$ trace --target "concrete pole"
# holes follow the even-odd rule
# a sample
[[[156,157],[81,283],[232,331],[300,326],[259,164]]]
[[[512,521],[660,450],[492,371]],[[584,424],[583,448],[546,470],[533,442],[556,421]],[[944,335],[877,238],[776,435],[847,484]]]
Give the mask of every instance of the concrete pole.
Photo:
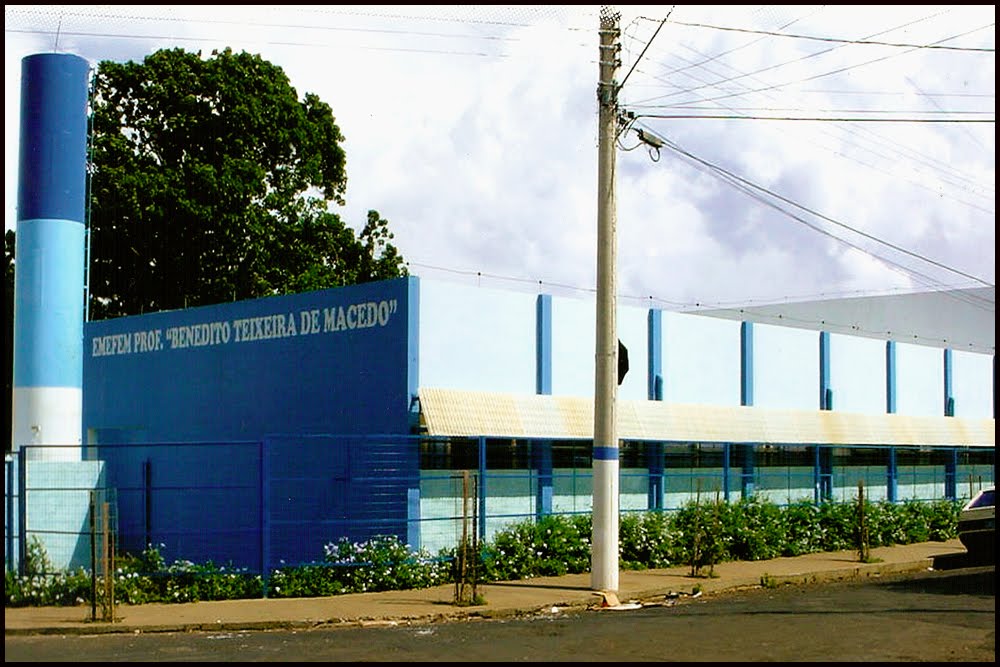
[[[601,10],[600,26],[599,75],[598,96],[599,106],[597,279],[593,467],[592,545],[591,585],[594,590],[617,593],[619,583],[618,550],[619,510],[619,451],[616,420],[617,368],[616,297],[616,237],[615,154],[617,119],[617,94],[615,76],[618,65],[619,13],[606,7]]]

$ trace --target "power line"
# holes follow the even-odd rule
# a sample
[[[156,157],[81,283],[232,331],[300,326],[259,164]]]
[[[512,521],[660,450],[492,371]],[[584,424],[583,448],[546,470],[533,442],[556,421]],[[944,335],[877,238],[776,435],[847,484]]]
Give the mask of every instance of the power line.
[[[64,30],[60,32],[50,30],[26,29],[5,29],[5,33],[14,33],[48,35],[118,39],[147,40],[165,39],[180,42],[207,42],[218,41],[213,37],[194,37],[170,35],[149,35],[71,31]],[[418,48],[384,47],[365,45],[351,47],[358,49],[381,51],[411,53],[423,53],[435,55],[455,55],[496,58],[506,58],[507,54],[470,51]],[[243,41],[262,43],[277,46],[285,46],[319,48],[339,48],[338,44],[272,40],[255,40],[251,38]]]
[[[928,114],[981,115],[994,114],[990,111],[971,111],[947,110],[939,108],[935,110],[921,110],[917,109],[903,110],[842,109],[821,109],[815,110],[821,113],[865,113],[898,114],[906,113],[911,114]],[[632,109],[655,108],[663,108],[675,110],[694,110],[719,111],[719,106],[681,105],[629,105]],[[789,112],[805,112],[809,110],[798,107],[735,107],[727,105],[723,108],[733,112],[758,111],[776,112],[780,111]]]
[[[684,26],[705,28],[723,31],[727,31],[816,41],[856,45],[869,45],[936,50],[944,50],[964,52],[976,52],[995,53],[995,48],[964,47],[950,46],[938,44],[926,45],[907,43],[901,43],[887,42],[863,39],[857,40],[812,36],[770,31],[748,29],[679,21],[673,21],[673,23]],[[995,26],[995,22],[977,29],[982,30]]]
[[[686,105],[695,102],[715,101],[742,94],[761,92],[837,74],[885,60],[933,45],[975,32],[983,28],[978,28],[955,36],[944,38],[930,44],[912,48],[902,53],[897,53],[823,73],[795,81],[772,85],[762,89],[756,89],[719,97],[701,99],[681,102]],[[714,87],[746,77],[755,75],[826,54],[843,47],[838,46],[809,54],[793,60],[761,68],[748,73],[743,73],[738,76],[717,81],[694,88],[672,93],[655,98],[643,100],[639,103],[686,93],[691,93],[701,88]],[[926,20],[925,18],[906,23],[874,34],[873,36],[895,31]],[[671,75],[677,71],[667,72]]]
[[[760,38],[746,43],[742,45],[721,52],[711,56],[706,56],[701,62],[689,64],[685,67],[669,73],[672,74],[696,67],[704,67],[707,63],[719,60],[725,56],[749,47],[754,44],[761,42],[764,38]],[[804,17],[799,17],[782,25],[781,29],[803,20]],[[816,15],[820,10],[815,11],[807,16]]]
[[[634,70],[658,34],[673,12],[673,6],[665,17],[660,22],[656,30],[653,35],[648,41],[643,50],[633,63],[627,74],[617,86],[618,91],[623,87]]]
[[[923,157],[917,152],[917,160],[926,164],[940,171],[946,170],[956,174],[956,177],[964,181],[973,183],[977,188],[984,187],[962,175],[953,167],[949,165],[936,164],[930,164],[927,159]],[[696,79],[698,78],[689,73],[689,70],[696,66],[703,67],[705,63],[715,60],[719,60],[719,56],[711,57],[706,56],[695,51],[702,59],[697,63],[690,63],[688,66],[680,68],[675,68],[669,71],[673,73],[678,72],[683,72],[688,76]],[[633,109],[644,108],[653,108],[657,107],[670,108],[676,108],[686,106],[681,104],[649,105],[645,105],[641,103],[633,103],[628,106]],[[898,26],[888,31],[882,31],[885,32],[889,32],[920,22],[939,15],[945,12],[940,12],[925,18]],[[878,171],[885,171],[875,165],[865,163],[852,157],[844,155],[844,157],[863,165]],[[904,153],[912,154],[916,152],[909,146],[898,146],[900,147],[891,149],[899,153]],[[985,209],[978,205],[967,201],[962,201],[961,203],[976,209],[982,210],[987,213],[992,213],[992,210]],[[746,73],[740,72],[740,77],[731,77],[728,79],[724,79],[727,81],[734,80],[734,78],[741,78],[747,76],[752,76],[756,73]],[[870,136],[874,137],[877,142],[885,143],[885,139],[879,135],[873,135],[869,132]],[[747,94],[759,91],[753,91],[748,89],[736,94]],[[706,87],[712,85],[701,79],[701,87]],[[818,93],[816,92],[828,93],[832,91],[818,91],[813,90],[805,92]],[[722,105],[726,108],[736,112],[734,107],[727,105]],[[846,126],[844,130],[853,134],[854,130]],[[967,96],[984,97],[988,97],[993,98],[993,95],[986,96],[974,95],[971,94]],[[916,183],[919,187],[926,188],[929,187],[922,183]],[[939,182],[949,182],[948,178],[941,178]],[[823,52],[828,52],[840,47],[834,47]],[[723,53],[730,53],[739,49],[733,49]],[[968,188],[960,184],[957,186],[967,190]],[[662,77],[655,76],[653,77],[659,80],[663,80]],[[868,132],[868,130],[861,128],[857,128],[861,131]],[[698,89],[685,88],[685,90],[689,91]],[[977,190],[972,190],[973,194],[978,194]],[[835,113],[832,111],[824,111],[824,113]],[[870,94],[887,94],[885,93],[877,93],[873,92]],[[735,68],[731,68],[738,72],[740,71]],[[795,21],[784,24],[789,25]],[[753,41],[757,42],[762,40],[758,39]],[[861,148],[864,150],[871,150],[866,148]],[[843,91],[833,91],[839,93]],[[696,106],[692,104],[691,106]]]
[[[801,89],[795,92],[799,94],[819,94],[828,95],[833,94],[837,95],[874,96],[904,96],[910,94],[906,92],[876,91],[864,91],[809,89]],[[982,98],[995,99],[995,93],[978,93],[956,92],[937,93],[921,91],[921,95],[928,98],[937,97],[976,98]]]
[[[730,120],[761,120],[784,121],[856,122],[924,123],[994,123],[995,119],[929,118],[884,118],[862,117],[804,117],[782,116],[762,116],[707,114],[637,114],[636,118],[679,119],[707,119]],[[987,113],[985,112],[963,112],[967,113]]]
[[[843,67],[794,81],[786,82],[746,92],[761,92],[803,82],[843,73],[848,71],[880,62],[926,47],[916,47],[903,52],[885,56]],[[782,66],[788,63],[784,63],[762,69],[751,73],[712,84],[726,83],[739,78]],[[712,98],[704,98],[693,101],[697,102],[714,101],[748,93],[740,93],[720,96]],[[935,43],[947,41],[976,31],[983,28],[978,28],[961,34],[939,40]],[[800,60],[820,54],[812,54]]]
[[[926,275],[871,252],[811,223],[804,219],[778,206],[751,193],[747,188],[759,191],[822,219],[903,254],[989,287],[996,287],[987,281],[908,250],[826,216],[782,196],[692,154],[669,140],[659,137],[662,144],[678,154],[711,169],[715,173],[721,175],[723,179],[762,203],[775,209],[816,231],[923,280],[930,286],[940,284]]]

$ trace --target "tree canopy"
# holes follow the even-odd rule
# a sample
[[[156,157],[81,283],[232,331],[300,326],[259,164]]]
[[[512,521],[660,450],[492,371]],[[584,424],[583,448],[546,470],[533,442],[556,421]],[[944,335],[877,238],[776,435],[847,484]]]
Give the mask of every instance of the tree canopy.
[[[164,49],[147,56],[142,63],[102,61],[97,68],[92,96],[90,211],[90,317],[96,319],[338,286],[407,275],[403,259],[392,243],[387,221],[372,209],[358,234],[330,208],[344,203],[347,182],[344,140],[330,106],[309,92],[301,100],[282,69],[254,54],[213,51],[210,58],[180,49]]]

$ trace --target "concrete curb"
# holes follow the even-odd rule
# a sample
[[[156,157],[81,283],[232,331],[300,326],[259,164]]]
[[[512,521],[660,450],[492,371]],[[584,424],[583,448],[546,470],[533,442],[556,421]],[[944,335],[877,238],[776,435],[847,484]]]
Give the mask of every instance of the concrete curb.
[[[858,563],[851,552],[817,554],[749,563],[721,563],[710,577],[689,577],[683,569],[622,573],[622,589],[612,598],[588,588],[586,576],[549,577],[528,581],[484,584],[484,589],[492,589],[485,605],[459,606],[448,603],[449,590],[400,591],[366,594],[349,601],[324,598],[302,600],[244,601],[256,608],[249,614],[242,600],[225,603],[195,603],[197,607],[172,609],[169,605],[153,605],[148,609],[125,609],[125,620],[112,622],[84,620],[84,612],[77,608],[6,609],[5,636],[134,634],[149,633],[236,632],[410,626],[452,622],[540,617],[651,606],[685,604],[704,596],[775,587],[856,581],[909,574],[929,570],[962,568],[974,565],[958,543],[930,543],[883,549],[875,553],[876,562]]]

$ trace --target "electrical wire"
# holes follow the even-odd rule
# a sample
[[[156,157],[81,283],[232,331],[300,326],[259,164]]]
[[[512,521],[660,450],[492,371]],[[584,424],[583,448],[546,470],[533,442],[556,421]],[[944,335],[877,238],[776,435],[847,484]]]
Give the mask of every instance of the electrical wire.
[[[761,120],[784,121],[835,122],[872,122],[895,123],[995,123],[995,119],[945,118],[890,118],[854,117],[815,117],[773,116],[753,116],[738,114],[650,114],[637,114],[637,117],[665,119],[706,119],[729,120]],[[987,113],[985,112],[963,112],[967,113]]]
[[[694,155],[668,139],[659,137],[665,147],[684,157],[705,167],[725,181],[762,203],[803,224],[811,229],[883,262],[911,276],[915,277],[925,285],[940,287],[941,283],[920,272],[902,265],[894,261],[870,251],[812,223],[805,219],[757,195],[753,191],[760,192],[833,224],[900,253],[988,287],[995,287],[995,285],[977,277],[908,250],[826,216],[782,196]]]
[[[616,93],[623,87],[642,58],[655,39],[658,34],[673,12],[674,7],[671,8],[660,22],[656,30],[653,35],[648,41],[640,54],[633,62],[631,67],[626,75],[617,86]]]
[[[932,164],[929,159],[918,153],[908,146],[902,146],[896,143],[893,148],[892,142],[888,142],[879,135],[875,135],[864,128],[850,128],[844,127],[845,131],[853,134],[862,133],[867,133],[870,139],[883,144],[890,144],[890,149],[900,154],[906,153],[912,160],[914,155],[918,156],[915,159],[919,162],[937,170],[950,172],[954,177],[959,179],[967,184],[971,184],[978,188],[986,189],[992,192],[996,190],[989,186],[984,186],[970,178],[964,176],[956,169],[950,165],[940,163]],[[698,54],[703,58],[697,63],[690,63],[688,67],[678,68],[674,68],[669,71],[674,72],[683,72],[688,76],[695,78],[689,72],[690,68],[699,65],[715,60],[718,58],[705,56],[702,54]],[[987,196],[981,195],[975,190],[942,177],[936,177],[935,183],[945,182],[970,192],[977,196]],[[953,196],[949,195],[957,201],[967,206],[981,210],[987,213],[993,213],[994,210],[985,208],[968,201],[963,201]],[[885,171],[876,165],[863,162],[851,156],[844,155],[842,156],[877,171]],[[894,30],[927,20],[946,12],[941,12],[891,29]],[[636,110],[644,108],[647,106],[640,103],[629,103],[629,108]],[[733,80],[737,78],[741,78],[745,75],[753,75],[753,73],[746,73],[740,72],[738,77],[731,77],[725,80]],[[927,188],[928,186],[909,179],[920,187]],[[738,47],[723,53],[730,53],[738,50],[744,47]],[[873,152],[869,148],[856,146],[862,150]],[[734,107],[722,105],[732,111],[736,111]],[[798,20],[786,23],[783,27],[787,27]],[[711,84],[705,82],[701,82],[703,88]],[[661,105],[670,108],[682,105]],[[661,77],[656,76],[655,79],[662,80]],[[750,43],[760,42],[759,39]],[[936,188],[935,189],[936,194],[940,194]],[[892,30],[879,33],[883,34]],[[689,88],[686,90],[693,90]]]
[[[886,42],[866,39],[855,40],[794,34],[772,31],[758,30],[679,21],[674,21],[675,24],[690,27],[696,27],[717,30],[806,40],[855,45],[867,45],[938,50],[946,50],[964,52],[974,52],[995,53],[995,48],[963,47],[942,45],[940,44],[926,45],[907,43]],[[979,30],[995,27],[995,22],[978,29]]]
[[[717,101],[750,93],[763,92],[839,74],[911,53],[925,47],[918,47],[905,51],[838,68],[800,79],[772,85],[762,88],[744,92],[685,101],[681,104],[689,104],[697,102]],[[714,83],[713,85],[730,82],[743,77],[784,66],[789,63],[782,63],[774,66],[767,67],[745,75]],[[978,31],[983,28],[978,28],[967,32],[942,39],[935,43],[943,42]],[[820,54],[812,54],[799,60],[813,57]]]
[[[665,97],[669,97],[686,93],[692,93],[702,88],[718,86],[725,83],[730,83],[749,76],[755,76],[765,72],[781,68],[830,53],[844,46],[835,46],[788,61],[778,63],[736,76],[709,83],[702,86],[679,91],[655,98],[633,102],[635,104],[641,104]],[[902,55],[969,34],[976,32],[984,28],[980,27],[955,36],[944,38],[930,44],[915,47],[901,53],[895,53],[862,63],[820,74],[797,81],[777,84],[764,89],[757,89],[746,92],[760,92],[828,76]],[[947,12],[942,11],[916,20],[907,22],[873,34],[868,37],[872,37],[897,31],[936,17]],[[682,104],[690,104],[696,102],[712,101],[725,98],[707,98],[698,100],[682,102]],[[674,70],[666,74],[671,75],[684,70]]]

